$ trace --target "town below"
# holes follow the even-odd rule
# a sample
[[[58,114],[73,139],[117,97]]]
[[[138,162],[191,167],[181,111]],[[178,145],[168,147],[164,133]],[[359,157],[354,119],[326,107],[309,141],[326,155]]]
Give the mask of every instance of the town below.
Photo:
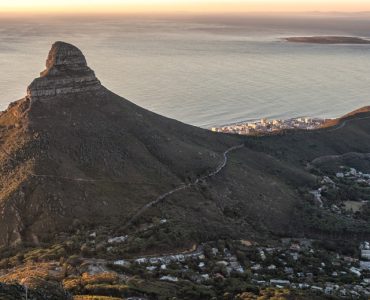
[[[273,133],[285,130],[297,129],[304,130],[312,130],[320,128],[328,120],[319,118],[300,117],[298,118],[292,118],[284,120],[279,119],[269,120],[265,118],[255,122],[245,122],[233,124],[228,125],[220,127],[216,127],[210,128],[214,132],[218,132],[235,134],[244,135],[249,135],[266,134]]]

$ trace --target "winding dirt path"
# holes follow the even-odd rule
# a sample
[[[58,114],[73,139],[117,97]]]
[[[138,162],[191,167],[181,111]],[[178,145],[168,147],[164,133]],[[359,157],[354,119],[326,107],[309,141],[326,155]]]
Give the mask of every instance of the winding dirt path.
[[[196,179],[194,182],[188,184],[184,184],[161,195],[157,197],[154,201],[150,202],[143,207],[128,221],[124,227],[125,229],[132,224],[133,220],[134,221],[150,208],[163,201],[169,196],[176,193],[194,186],[198,184],[200,181],[208,179],[215,176],[219,173],[226,167],[228,160],[228,154],[231,152],[244,147],[244,143],[240,145],[236,146],[230,148],[223,153],[223,160],[220,164],[216,169],[216,170],[208,174]],[[350,122],[358,120],[370,119],[370,115],[369,117],[355,118],[343,121],[339,126],[326,131],[331,132],[339,130],[343,128]]]
[[[193,183],[183,184],[159,196],[154,200],[148,203],[144,206],[125,224],[124,229],[126,229],[138,218],[145,212],[152,207],[161,202],[165,200],[169,196],[181,191],[192,187],[196,185],[201,181],[209,179],[215,176],[221,172],[226,166],[228,162],[228,154],[233,151],[243,148],[245,144],[241,144],[230,148],[226,150],[223,154],[223,159],[222,161],[215,170],[201,177],[197,178]]]
[[[169,196],[186,189],[188,189],[200,183],[201,181],[209,179],[219,174],[226,166],[228,162],[228,155],[229,153],[244,147],[244,143],[233,147],[232,147],[223,152],[223,159],[221,163],[217,167],[215,170],[205,175],[198,178],[193,182],[187,184],[183,184],[159,196],[154,200],[148,203],[143,207],[125,224],[124,229],[125,229],[129,226],[139,217],[146,211],[157,204],[165,200]],[[72,178],[60,176],[35,174],[31,173],[30,175],[37,178],[47,178],[60,179],[79,182],[114,182],[118,183],[121,181],[98,179]],[[1,145],[0,150],[2,150],[11,160],[15,162],[15,161],[5,150]]]

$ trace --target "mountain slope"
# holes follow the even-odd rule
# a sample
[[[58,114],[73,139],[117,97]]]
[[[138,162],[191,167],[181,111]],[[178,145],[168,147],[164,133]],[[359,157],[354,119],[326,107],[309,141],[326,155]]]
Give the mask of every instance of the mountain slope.
[[[104,88],[88,66],[82,52],[70,44],[58,42],[53,45],[48,57],[45,71],[31,83],[25,98],[11,104],[0,117],[0,247],[47,243],[75,232],[108,231],[110,236],[114,234],[135,234],[143,227],[150,227],[157,218],[165,219],[172,225],[163,237],[152,236],[164,247],[184,246],[191,242],[224,237],[262,239],[274,236],[308,236],[318,233],[307,218],[302,190],[308,191],[316,186],[319,179],[306,168],[308,163],[322,155],[341,154],[352,151],[370,152],[369,133],[367,122],[313,132],[296,132],[270,137],[253,138],[218,134],[163,117],[139,107]],[[162,195],[185,185],[186,189],[171,194],[145,210],[141,210]],[[225,151],[245,142],[245,146],[225,155]],[[224,161],[226,165],[214,176],[206,176],[220,169]],[[143,211],[130,223],[138,211]]]
[[[4,245],[22,241],[38,242],[44,235],[53,234],[57,227],[65,229],[74,223],[96,223],[105,222],[112,223],[124,220],[137,209],[168,188],[197,176],[215,168],[221,159],[220,152],[236,143],[234,138],[210,135],[207,131],[182,124],[147,111],[108,91],[96,79],[92,90],[90,82],[80,90],[77,86],[83,86],[84,75],[77,65],[76,72],[63,57],[55,59],[62,61],[62,65],[50,65],[51,55],[63,56],[65,49],[79,53],[83,57],[77,48],[64,43],[55,43],[48,58],[48,69],[29,86],[27,97],[13,104],[0,116],[1,136],[1,205],[0,244]],[[66,90],[53,96],[50,91]],[[59,70],[57,75],[49,75],[57,73],[52,68]],[[70,91],[68,85],[74,86]]]

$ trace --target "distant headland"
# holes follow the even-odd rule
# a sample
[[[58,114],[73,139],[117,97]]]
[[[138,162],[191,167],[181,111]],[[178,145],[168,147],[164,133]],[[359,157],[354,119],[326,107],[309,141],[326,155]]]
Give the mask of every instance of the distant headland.
[[[296,43],[304,43],[323,44],[370,44],[370,40],[358,37],[335,36],[312,36],[310,37],[292,37],[284,38],[285,41]]]

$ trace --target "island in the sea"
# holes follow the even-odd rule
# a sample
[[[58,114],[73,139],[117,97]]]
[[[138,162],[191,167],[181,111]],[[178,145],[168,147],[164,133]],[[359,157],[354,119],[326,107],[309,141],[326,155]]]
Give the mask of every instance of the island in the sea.
[[[287,41],[295,43],[304,43],[323,44],[370,44],[370,40],[358,37],[338,36],[310,36],[308,37],[288,37],[283,39]]]

